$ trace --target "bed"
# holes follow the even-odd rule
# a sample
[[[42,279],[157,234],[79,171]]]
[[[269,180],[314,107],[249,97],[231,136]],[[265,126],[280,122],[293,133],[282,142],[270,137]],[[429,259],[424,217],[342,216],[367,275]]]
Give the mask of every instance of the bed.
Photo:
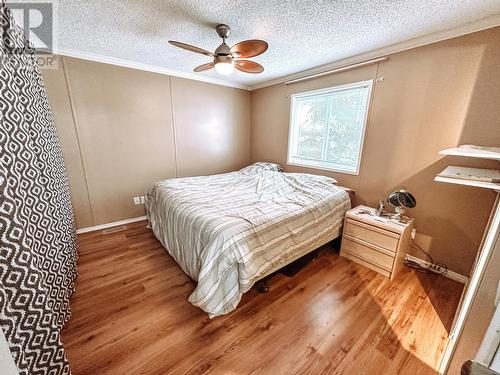
[[[284,173],[276,163],[256,163],[235,172],[206,176],[171,179],[158,182],[146,193],[146,213],[153,233],[186,274],[197,282],[197,286],[189,298],[189,302],[207,312],[211,318],[228,313],[236,308],[243,294],[251,288],[254,283],[315,249],[340,236],[344,215],[351,206],[350,197],[345,188],[336,186],[336,181],[329,177],[297,173]]]

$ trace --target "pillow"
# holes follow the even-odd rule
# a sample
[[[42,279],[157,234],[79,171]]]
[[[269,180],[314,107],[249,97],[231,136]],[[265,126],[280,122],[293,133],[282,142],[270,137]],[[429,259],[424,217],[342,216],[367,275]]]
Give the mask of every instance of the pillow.
[[[270,171],[283,172],[283,168],[278,164],[266,162],[257,162],[253,164],[243,168],[238,172],[246,174],[256,173],[260,173],[266,171]]]
[[[318,181],[328,183],[335,185],[337,185],[338,181],[332,177],[321,175],[305,173],[287,173],[287,175],[292,176],[302,176],[302,178],[306,178],[310,180]]]

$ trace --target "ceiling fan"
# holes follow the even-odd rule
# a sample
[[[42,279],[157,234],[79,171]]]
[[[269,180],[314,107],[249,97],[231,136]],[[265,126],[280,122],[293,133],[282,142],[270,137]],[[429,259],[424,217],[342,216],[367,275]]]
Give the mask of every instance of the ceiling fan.
[[[195,72],[202,72],[214,68],[219,73],[223,75],[229,75],[236,69],[243,72],[255,74],[264,72],[263,66],[253,61],[244,59],[257,56],[267,51],[268,45],[266,41],[256,39],[246,40],[238,43],[231,47],[225,43],[226,39],[229,35],[231,30],[229,26],[224,24],[220,24],[215,27],[218,34],[223,40],[222,44],[213,52],[181,42],[173,41],[168,42],[177,47],[185,49],[189,51],[202,54],[213,58],[213,61],[199,66],[194,69]]]

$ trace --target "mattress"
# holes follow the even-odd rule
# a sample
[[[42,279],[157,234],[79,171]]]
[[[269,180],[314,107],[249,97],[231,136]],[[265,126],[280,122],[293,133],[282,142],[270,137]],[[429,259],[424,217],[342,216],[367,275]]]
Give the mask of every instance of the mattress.
[[[348,193],[342,188],[335,185],[335,179],[307,174],[287,173],[252,166],[236,172],[207,176],[172,179],[157,182],[146,194],[146,210],[152,231],[185,273],[198,283],[188,301],[206,311],[211,318],[228,313],[236,308],[243,293],[249,290],[256,281],[340,235],[344,215],[351,205]]]

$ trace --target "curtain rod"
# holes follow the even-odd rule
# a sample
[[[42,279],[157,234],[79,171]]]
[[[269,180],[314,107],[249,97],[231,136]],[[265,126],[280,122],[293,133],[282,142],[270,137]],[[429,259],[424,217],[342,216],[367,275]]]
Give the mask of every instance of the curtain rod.
[[[324,76],[332,74],[346,71],[366,66],[389,60],[388,55],[383,57],[377,58],[361,62],[343,66],[322,72],[302,77],[288,81],[284,82],[285,85],[287,85],[307,80]]]

